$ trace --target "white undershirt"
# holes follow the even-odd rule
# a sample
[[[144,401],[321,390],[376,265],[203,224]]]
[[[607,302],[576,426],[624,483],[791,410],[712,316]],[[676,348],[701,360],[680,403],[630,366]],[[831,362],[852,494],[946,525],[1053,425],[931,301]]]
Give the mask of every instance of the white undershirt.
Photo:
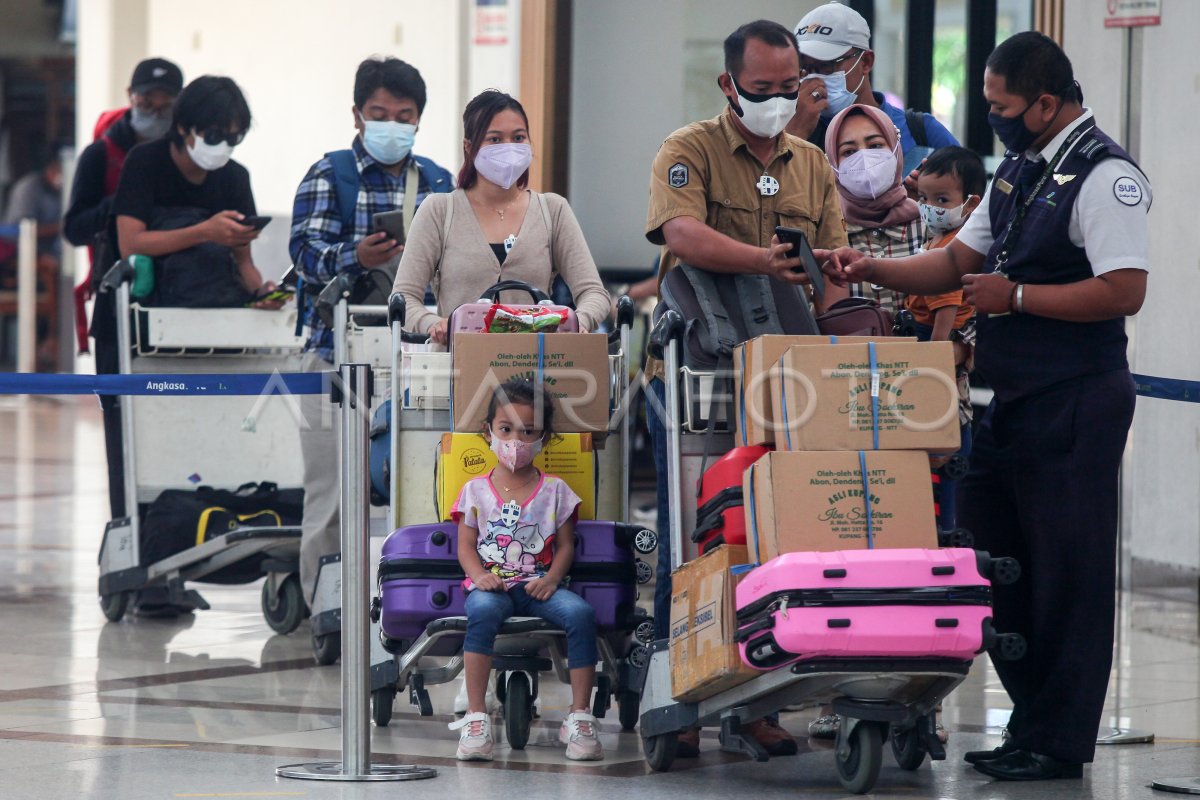
[[[1139,169],[1124,159],[1110,157],[1096,164],[1082,184],[1071,213],[1068,231],[1071,243],[1084,249],[1094,274],[1098,276],[1117,269],[1133,268],[1148,271],[1148,251],[1149,235],[1147,215],[1152,199],[1152,190],[1147,179]],[[992,186],[989,186],[980,204],[960,230],[956,240],[985,256],[994,242],[989,211]],[[1027,157],[1036,155],[1044,161],[1052,159],[1072,131],[1081,126],[1094,124],[1092,110],[1085,108],[1081,117],[1063,130],[1038,153],[1026,153]]]

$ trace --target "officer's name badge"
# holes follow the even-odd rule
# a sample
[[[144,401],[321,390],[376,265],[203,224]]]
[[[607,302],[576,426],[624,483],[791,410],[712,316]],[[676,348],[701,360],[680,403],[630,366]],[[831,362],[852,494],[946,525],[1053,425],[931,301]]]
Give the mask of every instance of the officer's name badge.
[[[998,189],[1005,194],[1011,194],[1013,187],[1010,183],[1002,179],[997,178],[995,182]]]

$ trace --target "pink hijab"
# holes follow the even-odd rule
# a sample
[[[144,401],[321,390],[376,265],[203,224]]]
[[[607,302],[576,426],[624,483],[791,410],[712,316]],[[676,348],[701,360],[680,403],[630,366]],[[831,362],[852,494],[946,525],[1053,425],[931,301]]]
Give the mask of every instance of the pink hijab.
[[[871,228],[886,227],[910,223],[919,217],[919,210],[916,202],[909,198],[903,186],[903,159],[897,146],[899,135],[895,124],[887,114],[879,108],[862,104],[854,104],[840,112],[830,121],[825,138],[825,148],[828,160],[835,169],[839,166],[841,159],[838,154],[838,139],[843,122],[852,114],[860,113],[866,116],[875,124],[886,140],[888,146],[897,152],[896,178],[892,188],[873,200],[858,198],[851,194],[838,182],[837,189],[840,195],[844,217],[848,223]]]

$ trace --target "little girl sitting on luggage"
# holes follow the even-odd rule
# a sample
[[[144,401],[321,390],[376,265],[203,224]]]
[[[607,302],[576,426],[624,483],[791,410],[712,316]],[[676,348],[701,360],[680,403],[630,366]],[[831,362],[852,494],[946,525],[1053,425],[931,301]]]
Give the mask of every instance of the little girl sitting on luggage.
[[[568,760],[601,760],[603,756],[595,717],[589,712],[597,658],[595,612],[587,602],[562,585],[574,558],[574,526],[580,499],[560,478],[542,473],[533,464],[534,458],[552,435],[553,405],[544,387],[526,379],[513,378],[497,388],[490,400],[483,433],[499,461],[490,473],[472,479],[464,487],[450,514],[459,527],[458,554],[465,574],[467,628],[464,646],[468,714],[448,727],[461,730],[457,753],[458,760],[492,761],[493,744],[485,700],[494,642],[500,626],[512,615],[542,617],[566,632],[572,699],[569,714],[559,730],[559,741],[565,745]]]

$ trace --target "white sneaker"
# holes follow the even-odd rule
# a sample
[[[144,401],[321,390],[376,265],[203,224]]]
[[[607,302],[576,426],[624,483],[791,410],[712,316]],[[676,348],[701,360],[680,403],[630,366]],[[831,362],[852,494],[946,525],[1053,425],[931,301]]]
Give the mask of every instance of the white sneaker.
[[[454,715],[461,715],[466,713],[469,707],[465,676],[459,677],[459,687],[454,700],[453,711]],[[485,708],[490,713],[495,713],[498,709],[498,704],[492,688],[493,677],[489,677],[488,685],[485,696]]]
[[[486,713],[469,713],[461,719],[448,725],[451,730],[462,729],[456,755],[457,759],[463,761],[493,761],[493,744],[490,718]]]
[[[599,741],[596,718],[588,712],[572,711],[562,723],[559,734],[560,743],[566,744],[566,757],[571,760],[582,761],[594,761],[603,759],[603,751]]]

